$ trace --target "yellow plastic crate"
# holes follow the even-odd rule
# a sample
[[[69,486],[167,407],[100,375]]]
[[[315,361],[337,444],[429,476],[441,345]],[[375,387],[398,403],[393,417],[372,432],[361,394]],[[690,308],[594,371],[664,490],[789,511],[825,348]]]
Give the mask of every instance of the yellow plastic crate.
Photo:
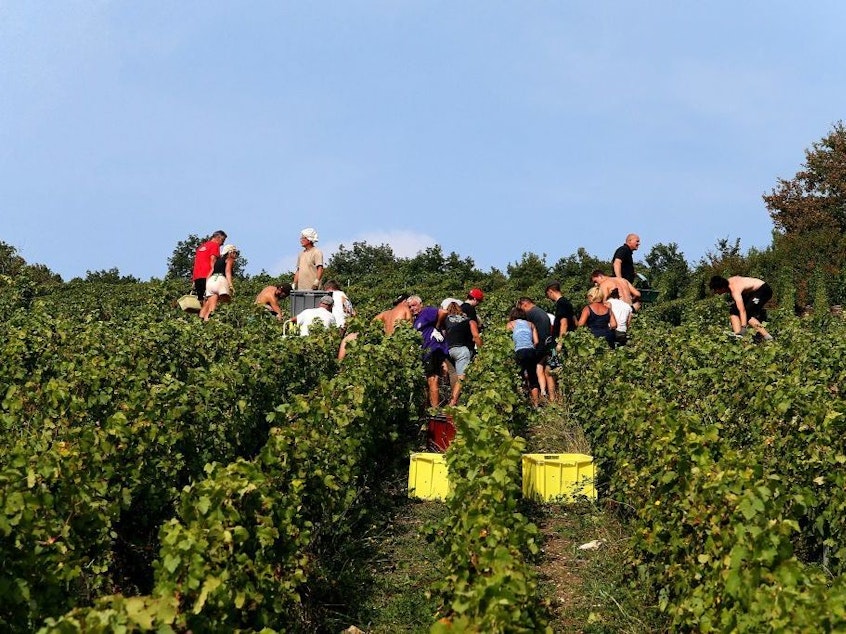
[[[411,453],[408,483],[408,496],[428,500],[441,500],[445,499],[449,490],[449,484],[447,476],[447,466],[442,453]]]
[[[524,497],[542,501],[551,501],[556,500],[571,501],[577,496],[585,496],[591,499],[596,499],[595,479],[596,473],[592,456],[583,454],[522,454],[522,488]]]

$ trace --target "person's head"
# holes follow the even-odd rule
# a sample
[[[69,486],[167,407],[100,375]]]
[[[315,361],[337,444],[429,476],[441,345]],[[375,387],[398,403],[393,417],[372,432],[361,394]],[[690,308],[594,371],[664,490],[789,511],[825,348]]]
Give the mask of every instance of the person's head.
[[[625,243],[632,251],[637,250],[640,244],[640,240],[639,236],[633,233],[627,235]]]
[[[561,294],[560,283],[554,280],[550,281],[546,284],[545,291],[546,297],[551,299],[551,298],[559,296]]]
[[[406,293],[402,293],[396,297],[392,302],[392,306],[397,306],[405,302],[409,299],[409,295]]]
[[[461,305],[456,302],[451,302],[447,308],[447,313],[450,315],[461,314],[462,312]]]
[[[595,286],[589,289],[587,293],[587,298],[588,302],[593,303],[601,303],[605,300],[604,292],[600,288]]]
[[[606,278],[605,272],[601,269],[597,269],[592,273],[590,275],[590,281],[595,284],[599,284]]]
[[[611,289],[609,293],[608,294],[608,299],[620,299],[620,296],[618,288],[614,287],[616,288]]]
[[[412,314],[416,316],[420,313],[423,307],[421,297],[417,295],[413,295],[408,297],[406,301],[409,308]]]
[[[710,278],[709,287],[713,293],[720,294],[727,293],[729,290],[729,284],[727,279],[721,276],[715,275]]]
[[[341,290],[339,283],[335,280],[329,280],[324,283],[324,290],[331,291]]]
[[[472,288],[468,293],[467,298],[469,303],[476,304],[481,303],[484,299],[484,294],[482,290],[478,288]]]
[[[526,319],[526,315],[525,311],[521,308],[517,306],[510,308],[508,316],[509,321],[513,321],[519,319]]]
[[[221,248],[221,257],[237,258],[238,252],[236,246],[232,244],[228,244]]]
[[[289,297],[291,293],[292,289],[292,285],[288,283],[284,283],[277,286],[276,289],[275,294],[277,298],[282,299]]]
[[[517,301],[516,306],[522,310],[527,311],[533,307],[534,303],[532,299],[525,296],[521,296]]]
[[[331,295],[326,295],[320,298],[319,306],[327,310],[331,311],[334,304],[334,301]]]
[[[213,233],[210,239],[215,242],[219,245],[222,245],[225,241],[228,235],[224,231],[218,230]]]
[[[303,247],[310,247],[314,245],[318,242],[319,237],[317,231],[313,228],[308,228],[302,229],[300,236],[300,242]]]

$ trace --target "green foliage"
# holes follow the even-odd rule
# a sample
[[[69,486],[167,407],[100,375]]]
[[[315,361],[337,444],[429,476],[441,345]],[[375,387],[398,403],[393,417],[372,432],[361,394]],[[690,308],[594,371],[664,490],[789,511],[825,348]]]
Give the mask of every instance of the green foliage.
[[[683,253],[678,250],[678,246],[675,242],[665,245],[661,243],[655,244],[646,256],[645,261],[649,268],[647,274],[651,287],[658,290],[662,299],[666,301],[671,301],[679,298],[684,295],[690,280],[690,269]]]
[[[533,253],[523,253],[521,261],[507,265],[507,273],[509,277],[512,288],[522,292],[529,292],[529,289],[536,288],[540,289],[539,295],[543,296],[543,287],[550,274],[550,270],[546,262],[546,254],[539,256]]]
[[[680,327],[671,327],[651,309],[637,316],[631,345],[604,355],[602,363],[585,365],[579,347],[564,357],[560,386],[576,416],[592,439],[595,457],[607,479],[603,491],[625,507],[635,535],[630,544],[631,578],[659,597],[659,610],[672,620],[671,630],[722,631],[831,631],[844,628],[844,610],[829,611],[843,596],[842,514],[845,502],[840,473],[846,457],[842,441],[846,408],[841,395],[846,324],[829,320],[823,328],[781,312],[772,319],[778,342],[760,345],[728,339],[712,321],[721,304],[715,298],[681,311]],[[835,579],[821,571],[824,565]]]
[[[429,533],[441,553],[444,576],[434,589],[443,604],[441,619],[432,631],[525,632],[548,631],[546,606],[538,597],[538,581],[529,561],[540,551],[538,530],[519,509],[521,495],[520,480],[521,456],[526,443],[511,433],[525,425],[525,400],[517,388],[517,375],[510,338],[501,329],[487,333],[485,345],[468,371],[465,393],[468,405],[452,410],[458,434],[447,453],[449,477],[454,486],[447,500],[449,512],[444,520],[430,528]]]

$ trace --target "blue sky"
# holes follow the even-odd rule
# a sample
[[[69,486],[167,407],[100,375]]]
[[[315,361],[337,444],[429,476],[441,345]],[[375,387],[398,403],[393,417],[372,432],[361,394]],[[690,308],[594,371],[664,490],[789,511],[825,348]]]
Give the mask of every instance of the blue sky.
[[[111,267],[143,279],[163,276],[174,245],[192,233],[204,235],[222,227],[249,261],[248,272],[281,274],[293,268],[302,227],[317,227],[325,254],[356,241],[390,245],[403,257],[435,244],[473,260],[483,270],[519,261],[525,251],[546,255],[550,265],[580,248],[608,259],[629,231],[641,234],[640,258],[655,244],[675,242],[693,264],[721,238],[740,239],[743,250],[770,244],[772,223],[760,197],[801,168],[805,150],[843,119],[846,89],[842,27],[846,20],[846,2],[741,2],[361,1],[145,2],[0,0],[0,239],[68,279]]]

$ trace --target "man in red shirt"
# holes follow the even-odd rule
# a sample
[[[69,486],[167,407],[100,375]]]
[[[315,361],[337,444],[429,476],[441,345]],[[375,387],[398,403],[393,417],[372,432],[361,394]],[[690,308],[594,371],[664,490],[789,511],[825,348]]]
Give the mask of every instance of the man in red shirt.
[[[192,279],[193,287],[200,302],[204,303],[205,299],[206,281],[212,271],[214,262],[220,255],[220,247],[227,238],[227,234],[223,230],[218,230],[213,233],[209,240],[200,245],[196,250],[195,255]]]

